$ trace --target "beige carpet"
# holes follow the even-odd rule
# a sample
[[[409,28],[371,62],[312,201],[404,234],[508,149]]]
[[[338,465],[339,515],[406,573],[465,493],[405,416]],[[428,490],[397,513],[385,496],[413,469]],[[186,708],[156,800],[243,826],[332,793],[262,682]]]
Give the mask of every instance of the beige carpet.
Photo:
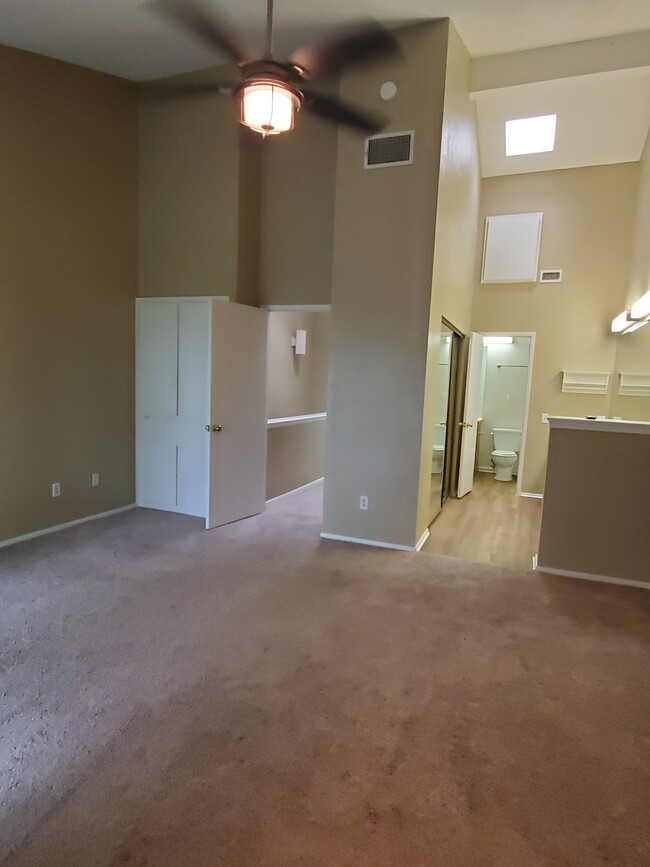
[[[319,540],[320,487],[276,501],[262,517],[206,533],[195,519],[144,511],[133,512],[0,552],[1,628],[0,862],[7,865],[181,867],[366,867],[589,867],[650,865],[650,656],[649,593],[518,573],[437,556],[393,553]]]

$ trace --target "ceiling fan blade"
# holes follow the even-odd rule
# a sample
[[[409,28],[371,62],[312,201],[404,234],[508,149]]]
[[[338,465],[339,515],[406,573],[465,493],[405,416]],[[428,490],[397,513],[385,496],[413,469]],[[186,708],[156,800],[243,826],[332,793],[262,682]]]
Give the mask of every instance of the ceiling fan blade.
[[[164,17],[181,25],[189,32],[228,56],[229,59],[239,64],[247,63],[252,56],[241,43],[230,27],[214,9],[196,0],[152,0],[149,7]]]
[[[189,97],[208,94],[217,95],[227,95],[232,93],[236,85],[232,83],[222,83],[214,82],[201,84],[197,83],[175,83],[171,82],[163,84],[143,84],[140,91],[145,101],[162,101],[179,97]]]
[[[363,132],[373,134],[378,132],[386,126],[386,119],[376,115],[370,115],[362,112],[337,100],[303,89],[302,90],[305,97],[305,109],[327,120],[348,126]]]
[[[401,52],[396,38],[376,21],[362,22],[347,29],[340,35],[321,42],[299,48],[290,55],[290,63],[304,70],[309,78],[322,79],[335,77],[352,65],[359,65],[381,59],[400,56]]]

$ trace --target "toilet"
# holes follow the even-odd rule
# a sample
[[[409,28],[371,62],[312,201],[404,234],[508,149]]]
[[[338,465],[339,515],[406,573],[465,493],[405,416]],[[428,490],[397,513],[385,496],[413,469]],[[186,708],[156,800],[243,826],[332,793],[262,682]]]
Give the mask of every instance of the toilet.
[[[495,447],[491,454],[492,462],[495,468],[495,479],[499,481],[511,481],[521,445],[521,430],[513,429],[494,428],[493,433]]]
[[[437,424],[434,430],[434,440],[432,454],[432,466],[431,471],[432,475],[440,474],[443,472],[446,434],[446,426],[441,424]]]

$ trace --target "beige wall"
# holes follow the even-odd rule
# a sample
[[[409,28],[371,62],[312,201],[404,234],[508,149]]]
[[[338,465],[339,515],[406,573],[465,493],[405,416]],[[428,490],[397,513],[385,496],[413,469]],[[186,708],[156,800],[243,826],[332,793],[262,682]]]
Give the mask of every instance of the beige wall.
[[[466,335],[470,329],[474,281],[474,260],[480,192],[480,171],[475,103],[469,98],[470,57],[454,27],[450,24],[445,89],[438,200],[437,206],[431,302],[429,314],[429,331],[418,506],[417,535],[418,539],[440,510],[440,476],[432,479],[431,468],[436,416],[436,393],[440,386],[438,367],[441,320],[443,316]]]
[[[634,238],[630,271],[626,296],[628,307],[640,297],[650,290],[650,143],[650,135],[649,133],[639,165],[639,173],[637,207],[635,222]]]
[[[604,396],[561,393],[561,371],[566,370],[614,371],[617,339],[608,332],[611,319],[623,308],[631,253],[639,166],[633,163],[483,179],[472,325],[474,331],[536,331],[532,385],[522,491],[538,493],[543,492],[549,427],[541,422],[541,412],[567,416],[609,415],[611,394]],[[539,268],[563,268],[563,281],[558,284],[480,284],[483,226],[487,215],[542,211],[544,215]]]
[[[325,464],[326,420],[318,421],[284,427],[270,428],[268,433],[267,450],[267,472],[266,495],[267,501],[323,477]]]
[[[612,416],[620,416],[624,418],[650,421],[650,397],[618,396],[619,372],[636,373],[650,373],[650,324],[630,334],[617,337],[617,348],[615,365],[616,375],[614,381],[610,411]],[[620,308],[629,307],[650,289],[650,134],[644,149],[639,167],[639,181],[633,250],[626,301]]]
[[[2,223],[0,230],[0,407],[0,541],[132,503],[134,499],[133,481],[134,299],[136,288],[136,89],[121,80],[3,46],[0,50],[0,96]],[[60,498],[51,498],[51,484],[58,480],[63,487]],[[101,486],[91,488],[90,473],[101,472]]]
[[[257,140],[240,132],[235,104],[228,96],[206,95],[184,96],[171,99],[147,98],[147,88],[143,86],[139,115],[139,294],[143,296],[224,295],[244,303],[257,303],[258,261],[259,149]],[[178,76],[170,82],[175,85],[209,80],[227,75],[227,68],[217,68],[188,76]]]
[[[329,350],[330,314],[326,312],[296,311],[270,311],[268,319],[267,380],[267,414],[269,418],[303,415],[326,411]],[[290,342],[297,329],[307,330],[307,349],[305,355],[296,355]]]
[[[303,112],[298,116],[296,126],[291,135],[268,140],[263,144],[261,197],[260,304],[329,304],[331,299],[332,258],[334,223],[334,203],[336,183],[337,127]],[[334,96],[339,91],[337,86],[330,91]]]
[[[364,170],[364,138],[342,129],[339,136],[334,236],[332,317],[327,464],[323,529],[326,533],[407,546],[415,545],[425,374],[429,324],[434,234],[441,141],[448,30],[447,19],[398,31],[407,61],[386,62],[345,77],[341,84],[341,97],[381,111],[378,89],[387,78],[396,82],[399,94],[387,107],[392,119],[387,131],[415,130],[414,163],[409,166]],[[359,496],[369,496],[369,510],[359,510]]]
[[[540,567],[650,583],[647,548],[642,542],[647,535],[647,517],[650,512],[650,486],[647,481],[650,464],[650,434],[614,433],[557,429],[552,431],[549,446],[549,463],[540,541],[539,560]]]

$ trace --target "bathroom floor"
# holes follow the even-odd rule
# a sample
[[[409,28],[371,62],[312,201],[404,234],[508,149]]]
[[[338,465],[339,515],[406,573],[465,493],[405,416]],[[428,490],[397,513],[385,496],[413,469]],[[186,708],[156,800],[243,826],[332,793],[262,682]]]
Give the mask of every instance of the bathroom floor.
[[[473,491],[462,499],[450,498],[430,528],[431,535],[421,550],[427,553],[443,554],[477,562],[487,562],[521,570],[532,569],[532,558],[538,547],[542,508],[542,500],[520,497],[516,496],[516,480],[509,482],[497,482],[491,473],[478,473],[475,478]]]

